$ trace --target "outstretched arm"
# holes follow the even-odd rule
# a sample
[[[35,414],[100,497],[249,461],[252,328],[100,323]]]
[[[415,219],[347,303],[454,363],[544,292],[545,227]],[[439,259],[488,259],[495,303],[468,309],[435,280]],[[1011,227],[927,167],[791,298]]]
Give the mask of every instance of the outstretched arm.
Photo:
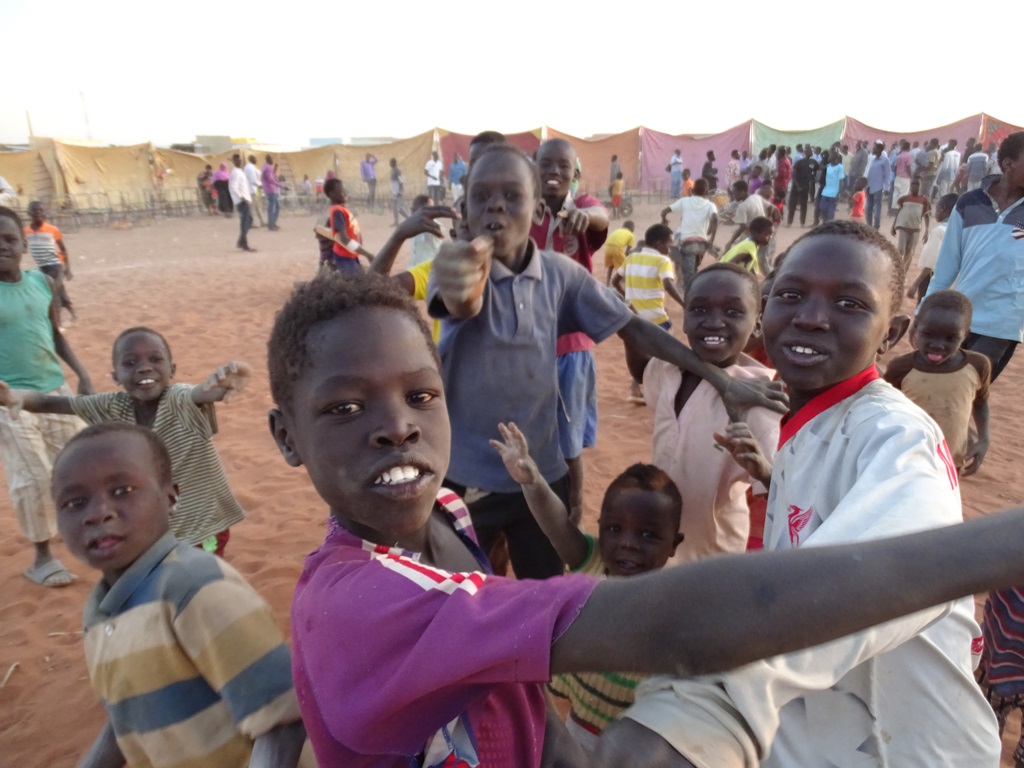
[[[299,760],[307,733],[301,720],[287,725],[279,725],[255,740],[249,763],[249,768],[295,768]]]
[[[503,441],[490,440],[490,444],[499,452],[511,477],[521,486],[531,513],[561,559],[573,570],[578,569],[585,561],[589,548],[586,536],[571,522],[566,508],[541,475],[529,452],[527,439],[513,422],[507,425],[502,423],[497,425]]]
[[[456,219],[460,218],[458,212],[453,208],[446,206],[425,206],[404,219],[398,226],[371,262],[369,269],[384,275],[390,274],[403,243],[414,236],[424,233],[430,233],[443,238],[445,233],[435,219],[442,218],[449,218]]]
[[[436,297],[443,305],[444,310],[454,319],[466,319],[476,316],[482,309],[484,291],[489,274],[493,245],[489,238],[479,237],[470,242],[457,241],[444,243],[434,261],[432,279],[437,286]],[[435,308],[431,306],[432,313]]]
[[[216,369],[202,385],[195,386],[191,393],[192,401],[198,405],[222,401],[227,402],[233,399],[245,388],[253,373],[251,366],[243,361],[232,361]]]
[[[80,764],[78,768],[122,768],[127,763],[117,743],[111,724],[108,720],[87,754]]]
[[[17,418],[19,413],[22,409],[33,413],[49,413],[69,415],[73,415],[74,411],[71,407],[71,398],[45,395],[34,390],[24,390],[12,389],[4,382],[0,380],[0,407],[8,407],[11,418]]]

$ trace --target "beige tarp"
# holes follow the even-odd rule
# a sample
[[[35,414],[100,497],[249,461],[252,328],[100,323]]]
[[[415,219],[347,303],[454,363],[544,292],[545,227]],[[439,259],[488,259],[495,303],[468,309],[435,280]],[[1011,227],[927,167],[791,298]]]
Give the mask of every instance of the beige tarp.
[[[29,150],[21,152],[8,152],[0,153],[0,174],[16,191],[20,189],[19,201],[24,205],[30,200],[53,197],[55,190],[53,181],[38,151]]]
[[[350,189],[354,191],[360,190],[362,186],[360,171],[360,164],[368,153],[377,157],[379,162],[376,167],[378,182],[378,195],[384,194],[388,190],[389,170],[389,159],[396,159],[405,179],[405,194],[407,199],[415,195],[426,192],[426,180],[423,167],[430,158],[434,145],[434,131],[430,130],[419,135],[387,144],[372,146],[360,146],[336,145],[332,148],[337,152],[339,163],[338,174]]]
[[[110,196],[116,193],[135,195],[153,189],[153,175],[150,159],[153,148],[149,143],[120,147],[87,147],[54,142],[54,149],[57,162],[63,174],[64,182],[69,194],[75,195],[105,193]]]
[[[197,177],[209,162],[204,156],[168,149],[157,149],[153,152],[155,172],[163,174],[163,185],[165,189],[178,188],[184,188],[197,189]]]

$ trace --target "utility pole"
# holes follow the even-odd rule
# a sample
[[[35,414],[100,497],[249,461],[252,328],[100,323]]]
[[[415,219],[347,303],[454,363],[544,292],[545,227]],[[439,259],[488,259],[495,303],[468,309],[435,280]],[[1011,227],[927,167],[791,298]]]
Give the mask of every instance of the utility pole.
[[[91,141],[93,138],[84,94],[84,90],[80,94],[82,104],[84,120],[86,128],[87,138]]]
[[[34,136],[30,115],[28,110],[26,110],[26,117],[28,128],[28,132],[29,140],[32,140]]]

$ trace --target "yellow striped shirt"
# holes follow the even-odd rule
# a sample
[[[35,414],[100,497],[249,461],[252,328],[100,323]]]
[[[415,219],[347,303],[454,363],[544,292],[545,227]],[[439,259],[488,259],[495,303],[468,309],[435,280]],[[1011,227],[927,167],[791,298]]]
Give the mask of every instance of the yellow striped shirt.
[[[665,307],[665,298],[664,279],[675,279],[674,270],[671,259],[667,256],[648,248],[644,248],[629,255],[618,273],[624,277],[626,301],[634,307],[640,317],[657,324],[662,324],[669,320]]]

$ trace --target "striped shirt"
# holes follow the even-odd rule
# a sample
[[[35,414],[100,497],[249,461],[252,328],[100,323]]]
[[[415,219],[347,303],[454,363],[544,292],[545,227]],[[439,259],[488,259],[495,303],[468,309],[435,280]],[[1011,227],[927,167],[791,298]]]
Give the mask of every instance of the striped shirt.
[[[84,648],[91,682],[104,707],[127,764],[135,768],[247,767],[253,741],[273,728],[299,720],[300,714],[291,679],[291,656],[265,602],[231,566],[211,554],[187,546],[166,533],[110,587],[101,579],[84,608]]]
[[[570,716],[575,723],[591,733],[600,734],[634,702],[636,686],[646,676],[629,673],[605,672],[601,673],[576,673],[556,675],[548,686],[551,693],[569,701],[571,706]],[[588,535],[588,553],[583,563],[572,572],[605,578],[607,572],[594,537]]]
[[[664,279],[674,279],[674,271],[671,258],[649,248],[644,248],[634,253],[631,253],[616,273],[624,277],[626,301],[636,309],[639,317],[661,325],[669,320],[665,307],[665,298]]]
[[[58,250],[58,243],[62,241],[62,236],[60,230],[49,222],[43,222],[38,230],[29,225],[24,228],[24,234],[29,251],[38,267],[55,266],[62,263]]]
[[[987,681],[993,693],[1002,698],[1007,698],[1024,695],[1024,647],[1021,642],[1024,637],[1024,590],[1016,587],[1004,590],[991,592],[984,608],[983,630],[984,634],[983,660]]]
[[[171,517],[171,531],[178,539],[189,544],[197,545],[244,519],[244,512],[232,493],[212,441],[213,430],[209,418],[202,408],[193,402],[191,395],[193,387],[187,384],[176,384],[169,387],[161,397],[152,430],[163,439],[170,454],[173,480],[178,484],[180,493],[177,512]],[[113,421],[135,424],[136,420],[133,401],[127,393],[119,391],[71,398],[71,405],[75,414],[90,424]]]

